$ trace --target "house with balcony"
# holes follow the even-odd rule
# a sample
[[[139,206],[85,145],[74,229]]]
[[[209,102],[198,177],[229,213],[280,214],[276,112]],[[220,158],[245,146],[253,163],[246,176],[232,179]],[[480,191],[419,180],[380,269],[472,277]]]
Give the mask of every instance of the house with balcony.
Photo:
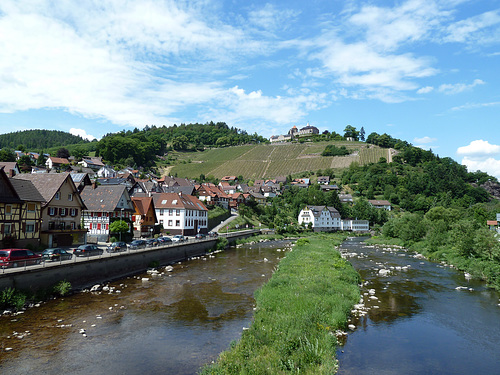
[[[132,216],[132,222],[134,233],[134,237],[148,237],[152,236],[154,229],[155,223],[159,222],[158,221],[156,215],[153,198],[150,195],[145,197],[132,197],[132,202],[134,206],[135,211]]]
[[[82,198],[86,208],[82,215],[83,225],[88,232],[89,238],[94,242],[108,242],[110,234],[109,227],[113,221],[122,219],[130,223],[135,210],[126,185],[98,185],[94,184],[84,188],[81,193]]]
[[[86,243],[86,237],[87,231],[81,227],[82,212],[86,207],[69,173],[44,173],[40,174],[24,174],[16,175],[13,179],[24,181],[30,181],[44,199],[41,209],[41,220],[42,218],[40,237],[41,243],[49,247],[65,246],[69,246]]]
[[[386,211],[391,211],[392,207],[390,202],[386,200],[368,200],[368,201],[373,207],[388,210]]]

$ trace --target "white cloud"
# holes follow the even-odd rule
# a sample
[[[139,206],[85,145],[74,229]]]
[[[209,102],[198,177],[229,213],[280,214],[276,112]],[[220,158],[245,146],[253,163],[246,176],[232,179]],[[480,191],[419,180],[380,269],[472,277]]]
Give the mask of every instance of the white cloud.
[[[10,36],[0,40],[0,112],[9,113],[31,109],[50,108],[62,109],[91,119],[102,118],[119,125],[143,126],[147,124],[163,124],[177,111],[192,105],[209,104],[224,91],[222,83],[209,78],[217,75],[217,67],[235,63],[233,58],[240,54],[264,53],[266,44],[253,41],[242,31],[221,23],[205,9],[206,17],[200,17],[200,6],[177,1],[156,2],[152,1],[132,1],[118,2],[111,0],[99,2],[98,6],[83,2],[52,3],[47,1],[5,1],[0,4],[0,35]],[[186,56],[189,56],[190,66],[186,65]],[[209,3],[205,2],[201,5],[209,7]]]
[[[490,102],[488,103],[468,103],[464,105],[451,108],[452,111],[456,111],[472,109],[488,107],[491,107],[500,106],[500,102]]]
[[[425,86],[427,87],[423,87],[418,90],[417,89],[417,94],[424,94],[432,92],[435,89],[431,86]]]
[[[461,164],[467,166],[468,171],[476,171],[481,170],[479,171],[485,172],[494,177],[500,180],[500,160],[492,158],[488,158],[483,160],[478,160],[468,157],[463,157]]]
[[[419,138],[414,138],[413,142],[420,144],[426,144],[434,142],[438,139],[434,138],[433,138],[426,136],[425,137]]]
[[[73,135],[82,137],[84,139],[91,141],[97,138],[92,135],[88,134],[87,133],[84,129],[71,128],[69,131],[69,133]]]
[[[476,158],[481,157],[486,157],[490,155],[500,154],[500,145],[491,145],[488,141],[480,140],[473,140],[469,145],[457,148],[457,155],[464,155],[467,157],[472,157]]]
[[[253,10],[249,12],[248,20],[251,24],[255,25],[264,30],[273,32],[285,29],[287,29],[294,17],[297,16],[298,12],[291,9],[283,8],[279,9],[270,3],[266,3],[262,8]]]
[[[496,40],[495,33],[495,26],[498,33],[500,22],[500,10],[495,10],[471,17],[467,19],[459,21],[448,26],[447,30],[447,34],[444,39],[447,42],[474,43],[487,43]]]
[[[439,90],[439,91],[444,93],[447,94],[455,94],[463,92],[467,90],[469,90],[476,86],[485,84],[485,82],[479,79],[475,79],[472,84],[467,85],[462,83],[456,84],[444,84],[440,85]]]

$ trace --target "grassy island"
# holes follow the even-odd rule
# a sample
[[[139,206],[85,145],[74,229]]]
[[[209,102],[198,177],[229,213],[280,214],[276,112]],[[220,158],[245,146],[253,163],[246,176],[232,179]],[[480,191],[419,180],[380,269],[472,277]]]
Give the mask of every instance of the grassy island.
[[[200,374],[287,374],[291,373],[312,374],[334,374],[338,368],[335,353],[337,342],[335,331],[344,328],[352,307],[360,298],[359,286],[360,278],[349,262],[343,259],[335,248],[345,237],[339,234],[322,234],[299,239],[293,249],[280,263],[269,282],[256,292],[256,300],[257,306],[251,327],[243,333],[240,341],[233,343],[231,349],[222,353],[217,362],[202,369]]]

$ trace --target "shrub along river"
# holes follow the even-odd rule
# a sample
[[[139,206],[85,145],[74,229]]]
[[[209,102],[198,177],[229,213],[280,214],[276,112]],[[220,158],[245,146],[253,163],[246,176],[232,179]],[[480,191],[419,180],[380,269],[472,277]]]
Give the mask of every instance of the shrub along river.
[[[360,274],[363,281],[362,292],[364,306],[357,306],[360,316],[353,319],[352,324],[356,327],[348,336],[345,346],[339,348],[338,357],[340,364],[339,374],[481,374],[500,374],[500,302],[498,293],[488,288],[480,281],[467,279],[463,273],[444,265],[425,261],[420,256],[406,250],[366,246],[359,237],[344,242],[340,249],[343,254]]]
[[[100,374],[196,374],[200,367],[213,360],[235,340],[239,338],[244,327],[250,326],[254,305],[253,292],[270,278],[275,266],[290,248],[287,242],[269,242],[242,247],[173,265],[172,271],[161,268],[158,275],[145,274],[111,283],[102,290],[81,293],[51,301],[29,309],[22,314],[0,317],[0,373],[11,374],[43,373]],[[428,262],[407,251],[370,247],[357,238],[344,242],[340,250],[360,273],[363,280],[363,303],[357,306],[359,316],[353,317],[351,330],[344,346],[339,348],[340,374],[499,374],[500,352],[500,296],[480,282],[466,279],[462,273],[443,265]]]

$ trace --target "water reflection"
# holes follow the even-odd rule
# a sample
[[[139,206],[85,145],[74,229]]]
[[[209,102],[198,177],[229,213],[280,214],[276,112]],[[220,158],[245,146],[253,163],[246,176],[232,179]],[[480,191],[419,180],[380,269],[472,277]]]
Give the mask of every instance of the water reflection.
[[[500,335],[498,294],[488,289],[478,280],[465,280],[464,274],[439,264],[424,261],[403,249],[378,248],[364,245],[359,238],[343,243],[341,250],[363,277],[363,302],[368,310],[366,314],[353,320],[357,328],[349,334],[346,344],[338,353],[340,364],[339,374],[463,374],[476,373],[487,374],[499,372],[497,365],[500,361],[500,354],[497,349]],[[464,291],[457,288],[463,285]]]
[[[195,374],[202,365],[215,359],[221,351],[226,350],[231,341],[239,338],[243,328],[249,326],[253,313],[254,301],[253,292],[269,279],[276,264],[289,248],[287,242],[250,245],[220,253],[213,258],[205,257],[174,265],[174,270],[161,276],[143,275],[109,284],[112,292],[82,293],[67,298],[51,301],[15,317],[0,317],[0,373],[17,374],[36,373],[60,373],[83,374],[95,373],[118,374],[166,373],[179,374]],[[23,339],[15,338],[14,333],[25,332]]]

